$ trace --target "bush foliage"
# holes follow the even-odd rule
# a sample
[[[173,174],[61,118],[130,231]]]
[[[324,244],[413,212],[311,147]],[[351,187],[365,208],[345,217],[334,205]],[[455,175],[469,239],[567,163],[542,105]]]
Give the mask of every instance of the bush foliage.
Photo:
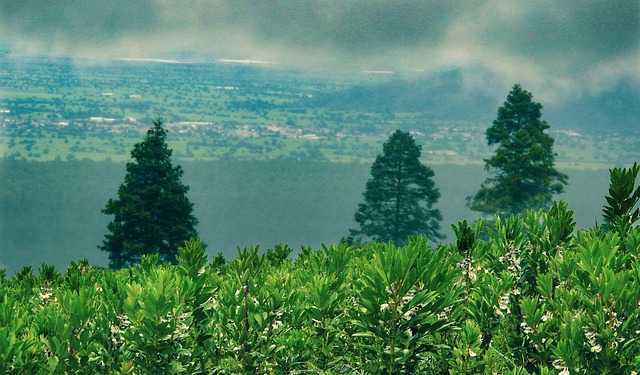
[[[341,243],[314,250],[305,247],[295,261],[289,257],[291,250],[286,244],[261,253],[258,247],[240,248],[236,257],[228,261],[219,256],[208,260],[202,241],[192,239],[179,249],[176,265],[160,263],[158,255],[144,255],[140,264],[128,269],[110,270],[91,267],[87,261],[73,262],[63,275],[50,265],[42,264],[36,275],[28,266],[9,279],[0,273],[0,372],[11,374],[113,373],[264,374],[316,373],[321,374],[459,374],[489,373],[494,374],[616,374],[640,371],[640,260],[640,227],[633,225],[636,214],[627,202],[636,195],[634,188],[620,194],[619,171],[613,170],[611,196],[604,212],[625,216],[624,224],[612,216],[605,226],[575,232],[573,213],[564,202],[556,202],[549,208],[504,218],[496,217],[490,226],[485,220],[454,225],[457,241],[433,249],[425,238],[412,236],[405,247],[375,242],[357,248]]]

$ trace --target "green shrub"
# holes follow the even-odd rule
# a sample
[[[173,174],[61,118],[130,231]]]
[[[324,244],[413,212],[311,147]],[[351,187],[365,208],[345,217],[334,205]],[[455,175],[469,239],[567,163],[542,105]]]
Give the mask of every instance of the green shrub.
[[[115,271],[91,267],[85,259],[72,263],[63,275],[47,264],[40,265],[37,277],[28,266],[8,280],[0,277],[0,373],[17,374],[137,374],[141,373],[234,374],[258,373],[379,374],[429,373],[434,374],[552,374],[616,374],[640,372],[640,261],[640,228],[635,223],[635,199],[627,203],[634,190],[627,187],[624,194],[612,193],[607,206],[625,208],[606,210],[607,226],[576,232],[572,212],[563,201],[554,203],[550,208],[505,218],[495,217],[490,227],[485,220],[454,225],[457,241],[433,249],[425,238],[413,236],[403,248],[377,242],[353,247],[345,243],[314,249],[305,248],[297,259],[289,262],[290,247],[283,245],[261,254],[258,247],[239,248],[237,257],[227,261],[219,256],[207,260],[204,243],[194,238],[178,250],[177,265],[159,263],[157,254],[144,256],[139,266]],[[616,174],[629,175],[624,169]]]

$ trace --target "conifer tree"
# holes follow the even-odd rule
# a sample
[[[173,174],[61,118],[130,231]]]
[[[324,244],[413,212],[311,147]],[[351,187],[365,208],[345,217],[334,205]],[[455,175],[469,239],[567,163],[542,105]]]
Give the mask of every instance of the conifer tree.
[[[100,249],[109,253],[110,267],[115,268],[125,267],[138,263],[144,254],[158,253],[160,261],[176,262],[177,250],[185,241],[197,236],[196,228],[197,220],[192,214],[193,205],[186,196],[189,188],[180,181],[184,170],[179,166],[173,166],[171,162],[172,150],[168,148],[166,141],[167,132],[161,119],[153,120],[153,126],[148,130],[145,140],[135,144],[131,152],[132,161],[127,163],[124,181],[118,189],[118,199],[109,199],[102,213],[116,216],[107,226],[109,232],[106,236]]]
[[[360,204],[354,216],[356,222],[360,224],[360,230],[350,230],[351,235],[358,239],[367,238],[382,242],[392,241],[399,246],[406,244],[408,236],[420,234],[432,240],[444,238],[439,232],[442,215],[438,209],[432,208],[441,195],[433,182],[434,171],[420,162],[421,146],[415,144],[413,137],[407,132],[397,130],[383,146],[383,154],[378,155],[371,168],[371,178],[367,181],[364,195],[364,203]]]
[[[557,171],[554,166],[556,155],[553,151],[554,139],[544,132],[550,127],[546,122],[540,120],[542,104],[532,101],[532,94],[515,84],[503,105],[498,109],[497,118],[486,131],[486,138],[489,146],[498,145],[495,155],[489,159],[485,159],[485,169],[496,174],[487,179],[476,194],[467,198],[467,204],[471,209],[489,215],[496,214],[505,215],[522,213],[527,209],[539,209],[550,205],[554,194],[562,193],[569,177]]]

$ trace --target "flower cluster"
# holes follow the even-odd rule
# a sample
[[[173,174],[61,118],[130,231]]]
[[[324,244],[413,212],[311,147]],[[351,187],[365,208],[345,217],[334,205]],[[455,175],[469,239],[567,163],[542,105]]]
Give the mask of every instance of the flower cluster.
[[[507,271],[511,274],[517,277],[519,274],[521,269],[520,260],[520,250],[511,246],[507,246],[507,253],[499,258],[500,262],[507,264]]]
[[[264,336],[268,334],[269,330],[273,331],[283,327],[282,316],[283,318],[283,312],[279,310],[275,310],[277,311],[270,311],[268,316],[272,317],[272,321],[271,324],[264,328],[263,332]]]
[[[524,332],[524,333],[528,335],[536,332],[538,327],[530,327],[526,321],[524,321],[520,323],[520,326],[523,328]]]
[[[534,324],[534,326],[529,326],[529,324],[525,321],[521,322],[520,325],[522,329],[523,327],[523,332],[527,335],[535,334],[539,332],[540,325],[544,323],[553,319],[554,315],[552,311],[546,311],[544,315],[542,315],[540,319],[541,323]],[[542,338],[542,343],[546,342],[546,338]],[[534,345],[537,347],[538,343]]]
[[[472,261],[471,257],[468,257],[463,260],[456,265],[460,268],[463,269],[463,278],[460,282],[461,284],[465,282],[465,280],[470,280],[475,281],[477,278],[477,276],[473,269],[472,265]]]
[[[596,332],[592,331],[585,331],[585,336],[590,347],[591,352],[598,353],[602,351],[602,347],[600,343],[598,343],[597,336],[598,336]]]
[[[58,301],[57,298],[53,294],[52,290],[47,282],[45,282],[45,283],[40,289],[40,296],[39,294],[40,304],[43,306],[49,305]]]
[[[498,302],[498,306],[494,307],[494,312],[499,319],[501,319],[505,317],[505,313],[508,314],[511,312],[509,305],[510,301],[511,294],[510,292],[506,292],[506,293],[500,296]]]
[[[608,308],[606,307],[603,309],[608,318],[606,322],[605,323],[610,327],[615,329],[622,325],[622,320],[618,318],[617,314],[612,308]]]
[[[190,312],[184,312],[179,315],[175,317],[170,311],[165,318],[161,318],[161,322],[168,322],[175,325],[174,332],[167,336],[163,338],[164,340],[179,341],[189,337],[189,332],[188,334],[189,326],[190,325],[186,324],[191,322],[192,317]]]
[[[117,317],[117,324],[110,325],[111,331],[111,341],[116,348],[121,347],[125,340],[122,334],[131,326],[131,322],[126,314],[119,314]]]
[[[389,303],[385,303],[380,305],[380,311],[382,312],[389,311],[394,312],[401,314],[401,318],[407,321],[409,321],[415,317],[425,306],[423,303],[418,303],[413,306],[405,311],[405,306],[411,303],[418,291],[415,288],[408,291],[407,294],[402,297],[396,301],[393,297],[395,284],[391,284],[391,285],[387,287],[387,293],[390,295],[391,299]]]
[[[448,314],[452,311],[452,307],[450,306],[446,306],[438,315],[438,319],[441,320],[447,320],[449,319]]]

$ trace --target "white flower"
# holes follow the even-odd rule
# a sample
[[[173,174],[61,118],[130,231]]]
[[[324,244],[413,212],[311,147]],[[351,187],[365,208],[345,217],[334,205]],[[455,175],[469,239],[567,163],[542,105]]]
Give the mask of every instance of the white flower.
[[[386,293],[389,295],[391,295],[393,292],[390,285],[387,285],[385,288]]]
[[[415,318],[416,313],[414,309],[410,309],[402,315],[405,320],[411,320],[414,316]]]
[[[438,314],[438,318],[439,320],[443,320],[448,319],[448,315],[447,314],[453,309],[450,307],[446,307]]]
[[[547,311],[541,318],[542,321],[545,322],[553,318],[553,313],[551,311]]]

